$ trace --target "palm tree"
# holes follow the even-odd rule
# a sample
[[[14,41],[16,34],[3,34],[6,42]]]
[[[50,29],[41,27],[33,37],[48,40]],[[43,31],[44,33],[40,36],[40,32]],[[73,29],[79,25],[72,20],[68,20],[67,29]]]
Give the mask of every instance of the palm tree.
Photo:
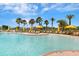
[[[69,20],[69,25],[71,25],[71,19],[75,16],[73,15],[67,15],[67,17]]]
[[[47,19],[46,21],[45,19],[44,24],[46,24],[46,29],[47,31],[47,26],[49,23]]]
[[[33,27],[33,25],[35,22],[35,20],[34,19],[30,19],[29,24],[31,24],[31,27]]]
[[[39,25],[42,25],[42,21],[43,21],[41,17],[39,17],[36,19],[36,23],[39,23]]]
[[[25,31],[25,26],[27,23],[27,21],[25,20],[21,20],[21,22],[23,25],[23,31]]]
[[[20,26],[20,24],[22,19],[21,18],[17,18],[16,21],[16,22],[18,25],[19,28]]]
[[[21,18],[17,18],[16,21],[16,22],[18,25],[18,27],[16,27],[16,31],[18,31],[20,27],[21,21],[22,19]]]
[[[64,28],[64,27],[68,25],[66,21],[62,19],[58,20],[57,23],[59,23],[59,26],[63,32]]]
[[[52,24],[52,29],[53,27],[54,18],[52,16],[51,20]]]

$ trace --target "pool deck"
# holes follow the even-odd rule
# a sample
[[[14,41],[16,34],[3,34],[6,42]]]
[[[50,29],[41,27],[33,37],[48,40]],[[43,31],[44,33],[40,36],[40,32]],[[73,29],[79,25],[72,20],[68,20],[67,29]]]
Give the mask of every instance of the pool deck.
[[[50,52],[46,54],[42,55],[45,56],[79,56],[79,50],[63,50],[65,51],[60,51]]]
[[[35,35],[33,36],[42,35],[50,35],[47,33],[23,33],[21,34],[30,35]]]
[[[46,35],[52,35],[53,36],[54,35],[61,36],[74,38],[75,40],[78,39],[79,39],[79,36],[75,36],[69,35],[60,34],[48,33],[20,33],[22,34],[29,35],[33,36],[31,35],[36,36],[41,35],[39,36]]]

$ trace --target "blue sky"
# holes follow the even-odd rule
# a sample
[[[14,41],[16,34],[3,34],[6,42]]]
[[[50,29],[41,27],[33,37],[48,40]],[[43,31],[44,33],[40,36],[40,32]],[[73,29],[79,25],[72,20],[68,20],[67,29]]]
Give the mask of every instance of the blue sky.
[[[72,20],[72,24],[78,26],[79,26],[79,4],[75,3],[77,4],[73,3],[38,3],[40,4],[36,3],[32,4],[34,3],[0,3],[0,25],[9,25],[13,27],[17,26],[16,19],[17,18],[19,17],[23,19],[27,20],[27,22],[32,18],[36,19],[39,15],[40,16],[43,18],[43,22],[45,20],[49,20],[50,24],[47,26],[51,26],[51,18],[54,17],[55,19],[54,23],[54,27],[57,27],[58,23],[57,25],[57,20],[62,19],[66,20],[68,23],[68,18],[67,20],[66,15],[71,14],[75,15],[74,16],[74,18]],[[28,27],[29,27],[28,23],[27,26]],[[34,26],[37,25],[36,23]],[[45,27],[44,23],[43,24]]]

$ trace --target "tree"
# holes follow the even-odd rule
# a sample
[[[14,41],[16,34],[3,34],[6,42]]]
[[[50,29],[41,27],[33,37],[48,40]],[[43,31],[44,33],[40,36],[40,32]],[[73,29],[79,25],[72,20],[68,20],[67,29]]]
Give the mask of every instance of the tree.
[[[23,25],[24,27],[27,23],[27,21],[26,20],[22,20],[21,22]]]
[[[18,25],[18,27],[16,27],[16,31],[18,31],[20,27],[21,21],[22,19],[21,18],[17,18],[16,21],[16,22]]]
[[[35,20],[34,19],[30,19],[29,24],[31,24],[31,27],[33,27],[33,25],[35,22]]]
[[[43,21],[41,17],[39,17],[36,19],[36,23],[39,23],[39,25],[42,25],[42,21]]]
[[[53,27],[54,18],[52,16],[51,20],[52,24],[52,29]]]
[[[2,25],[2,29],[4,30],[8,30],[8,26],[6,25]]]
[[[47,31],[47,26],[49,23],[47,19],[46,21],[45,19],[44,24],[46,24],[46,29]]]
[[[67,15],[67,17],[69,21],[69,25],[71,25],[71,19],[75,16],[73,15]]]
[[[64,27],[68,25],[66,21],[62,19],[58,20],[57,23],[59,23],[59,26],[63,32],[64,28]]]
[[[25,26],[27,23],[27,21],[25,20],[21,20],[21,22],[23,25],[23,31],[25,31]]]
[[[20,24],[22,19],[21,18],[17,18],[16,21],[16,22],[18,25],[19,28],[20,26]]]

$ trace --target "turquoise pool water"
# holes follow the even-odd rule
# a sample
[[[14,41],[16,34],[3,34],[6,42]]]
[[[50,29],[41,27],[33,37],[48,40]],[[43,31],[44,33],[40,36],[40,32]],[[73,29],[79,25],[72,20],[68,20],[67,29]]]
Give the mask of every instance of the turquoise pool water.
[[[22,34],[10,33],[0,33],[0,56],[39,56],[52,51],[63,50],[79,50],[79,39],[78,41],[79,38],[74,38],[69,36],[65,37],[67,36],[53,35],[47,35],[37,36],[39,35],[35,36],[30,36]]]

